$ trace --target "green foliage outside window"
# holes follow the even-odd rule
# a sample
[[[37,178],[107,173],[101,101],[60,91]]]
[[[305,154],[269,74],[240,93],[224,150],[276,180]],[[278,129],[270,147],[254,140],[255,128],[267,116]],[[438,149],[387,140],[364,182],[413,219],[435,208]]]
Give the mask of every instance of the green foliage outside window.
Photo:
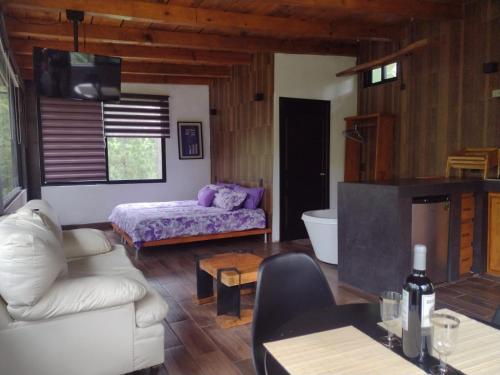
[[[2,197],[6,197],[15,187],[14,174],[13,145],[12,138],[11,123],[9,107],[9,94],[8,89],[4,82],[0,79],[0,176],[2,187]]]
[[[162,179],[162,151],[161,140],[158,138],[119,138],[107,137],[108,167],[109,181],[130,180]]]

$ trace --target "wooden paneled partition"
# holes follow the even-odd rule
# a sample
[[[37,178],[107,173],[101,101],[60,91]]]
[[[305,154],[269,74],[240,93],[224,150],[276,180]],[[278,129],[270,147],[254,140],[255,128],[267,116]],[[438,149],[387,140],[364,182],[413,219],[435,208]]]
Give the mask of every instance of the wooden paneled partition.
[[[259,186],[261,179],[265,190],[263,206],[268,216],[270,226],[272,206],[273,140],[273,103],[274,59],[273,54],[267,53],[255,54],[250,65],[233,67],[230,79],[217,79],[210,87],[211,128],[212,180],[234,182],[247,186]],[[261,97],[255,96],[262,93]]]
[[[416,40],[428,38],[432,43],[417,54],[402,58],[400,77],[397,81],[367,88],[360,81],[359,96],[359,114],[378,112],[392,113],[397,116],[395,136],[395,174],[400,177],[415,177],[444,176],[447,156],[465,147],[500,147],[500,100],[492,97],[492,90],[500,88],[500,73],[483,74],[483,62],[500,62],[500,0],[474,0],[465,2],[465,20],[414,22],[407,27],[401,45],[372,42],[360,42],[359,63],[365,62],[392,52]]]

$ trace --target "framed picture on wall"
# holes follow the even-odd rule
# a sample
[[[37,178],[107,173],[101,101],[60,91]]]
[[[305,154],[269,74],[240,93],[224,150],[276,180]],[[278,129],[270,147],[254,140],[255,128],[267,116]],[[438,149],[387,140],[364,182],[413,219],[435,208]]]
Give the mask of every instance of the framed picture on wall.
[[[179,159],[183,160],[186,159],[203,159],[203,147],[202,124],[201,122],[177,122],[178,130],[178,137],[179,155]]]

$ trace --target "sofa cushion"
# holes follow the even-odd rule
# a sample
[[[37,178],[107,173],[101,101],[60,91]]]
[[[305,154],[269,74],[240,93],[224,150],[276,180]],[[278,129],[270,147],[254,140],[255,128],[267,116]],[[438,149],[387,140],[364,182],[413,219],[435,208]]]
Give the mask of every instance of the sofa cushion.
[[[108,276],[93,276],[73,279],[63,279],[57,280],[46,294],[33,306],[14,306],[8,305],[7,308],[10,314],[14,319],[28,321],[47,319],[70,314],[113,307],[122,305],[140,300],[146,295],[147,291],[145,286],[135,280],[126,277]]]
[[[63,249],[67,258],[73,258],[82,257],[104,253],[110,251],[112,247],[104,232],[100,230],[87,228],[68,230],[63,231]]]
[[[125,248],[121,245],[114,245],[112,251],[102,254],[68,261],[68,275],[71,277],[80,277],[92,275],[109,275],[129,277],[135,280],[146,286],[147,290],[146,296],[135,304],[136,314],[136,325],[139,327],[147,327],[163,320],[168,312],[168,306],[161,296],[148,284],[141,271],[134,267],[126,254]]]
[[[28,209],[21,209],[14,214],[10,215],[0,222],[0,294],[7,303],[14,306],[35,304],[51,286],[56,278],[67,272],[67,263],[60,243],[46,225],[42,217],[37,213]]]
[[[32,210],[36,210],[45,220],[48,225],[49,229],[53,231],[55,236],[59,241],[62,245],[63,237],[62,228],[57,214],[50,204],[46,200],[34,199],[36,200],[31,200],[26,203],[22,208],[28,208]]]
[[[80,277],[98,275],[104,276],[113,275],[117,276],[132,275],[134,279],[146,285],[147,284],[146,280],[140,271],[134,267],[127,255],[124,247],[119,244],[114,244],[111,251],[105,253],[87,257],[72,259],[68,259],[68,276],[73,278]]]

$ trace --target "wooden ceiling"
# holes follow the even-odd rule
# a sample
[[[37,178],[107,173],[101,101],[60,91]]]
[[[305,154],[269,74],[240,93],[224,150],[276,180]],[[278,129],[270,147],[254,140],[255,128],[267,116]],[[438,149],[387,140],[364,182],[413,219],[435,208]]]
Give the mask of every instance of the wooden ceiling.
[[[2,10],[4,14],[11,47],[26,79],[31,77],[31,55],[33,46],[72,50],[72,26],[66,18],[65,9],[84,10],[85,18],[79,32],[80,51],[123,57],[123,80],[132,82],[209,83],[211,79],[229,77],[231,65],[250,64],[252,52],[267,52],[330,54],[355,56],[359,40],[396,41],[400,38],[402,27],[413,19],[435,20],[463,18],[463,0],[172,0],[168,1],[138,0],[3,0]]]

